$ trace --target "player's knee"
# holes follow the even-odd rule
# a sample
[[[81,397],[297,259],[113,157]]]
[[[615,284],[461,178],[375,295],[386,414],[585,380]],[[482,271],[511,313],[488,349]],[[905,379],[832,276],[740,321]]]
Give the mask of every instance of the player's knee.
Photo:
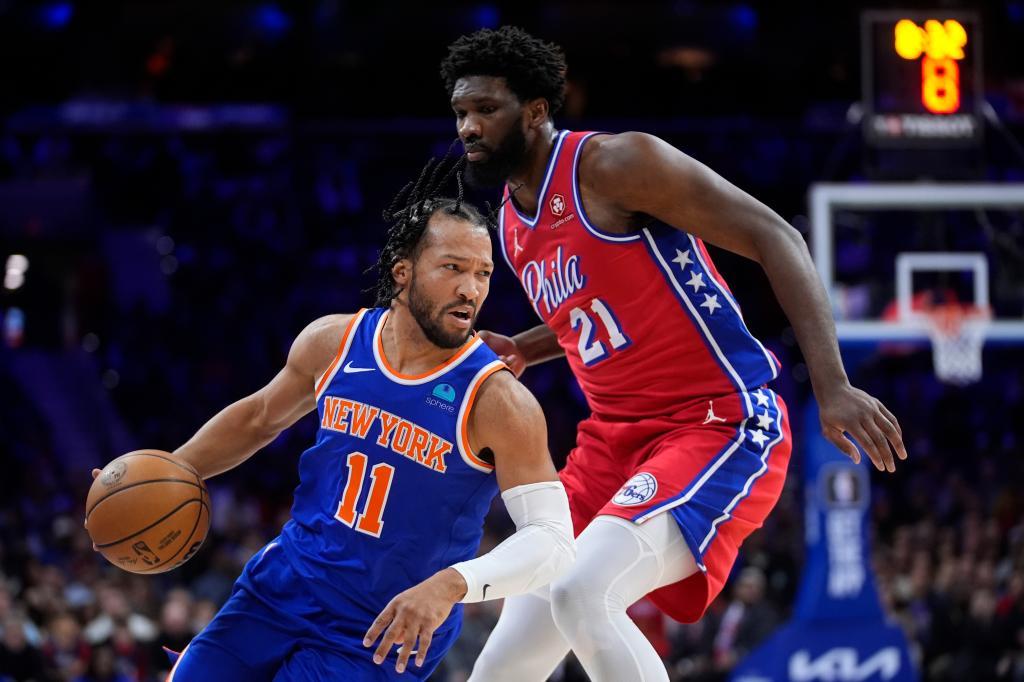
[[[596,607],[600,602],[602,595],[595,590],[589,590],[578,574],[571,572],[550,584],[550,594],[552,614],[557,625],[564,631],[563,625],[578,622],[585,619],[588,610]]]

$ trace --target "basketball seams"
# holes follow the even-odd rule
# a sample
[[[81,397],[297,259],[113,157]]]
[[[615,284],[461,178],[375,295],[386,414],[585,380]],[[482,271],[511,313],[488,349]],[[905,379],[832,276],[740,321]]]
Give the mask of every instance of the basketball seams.
[[[193,528],[189,535],[175,553],[169,558],[154,568],[154,569],[165,565],[172,561],[181,554],[182,550],[189,546],[189,544],[194,536],[202,518],[202,510],[205,509],[208,516],[210,515],[210,507],[200,499],[201,508],[199,514],[197,514]]]
[[[132,483],[112,491],[95,502],[91,508],[86,511],[86,520],[87,522],[92,512],[104,501],[120,493],[138,486],[154,483],[179,483],[196,487],[203,491],[204,486],[187,480],[172,478],[158,478],[154,479],[149,479]]]
[[[112,542],[104,543],[96,543],[97,549],[104,549],[121,543],[136,537],[150,530],[169,518],[188,505],[197,502],[202,506],[210,509],[201,496],[197,498],[191,498],[181,503],[171,511],[147,526],[138,530],[127,536]]]
[[[90,493],[103,495],[86,509],[86,523],[118,531],[124,536],[112,541],[94,545],[105,557],[117,566],[114,556],[120,556],[131,543],[141,541],[151,544],[159,534],[161,539],[172,540],[173,536],[164,532],[173,526],[173,533],[180,537],[187,528],[187,515],[194,514],[192,527],[175,549],[171,542],[159,552],[166,559],[148,567],[136,566],[122,569],[139,574],[155,574],[174,569],[186,562],[204,542],[208,534],[212,515],[210,495],[198,470],[187,462],[176,460],[174,455],[160,451],[140,450],[122,455],[114,460],[119,466],[109,477],[115,481],[113,490],[102,491],[98,479]],[[133,500],[138,498],[140,503],[147,498],[151,501],[145,505],[148,512],[156,512],[160,517],[138,529],[129,527],[140,520],[133,512],[125,517],[117,504],[121,505],[127,514],[133,507]],[[96,512],[101,503],[124,491],[131,491],[112,507]],[[148,484],[156,485],[158,491],[163,491],[163,502],[153,498],[148,491],[131,490]],[[173,488],[175,482],[196,488],[199,493],[190,498],[188,489]],[[128,459],[149,457],[162,462],[129,462]],[[175,499],[173,509],[159,507]],[[170,470],[162,461],[175,466]],[[171,484],[172,488],[163,487],[159,484]],[[188,472],[188,476],[180,476],[181,471]],[[186,517],[178,518],[184,512]]]

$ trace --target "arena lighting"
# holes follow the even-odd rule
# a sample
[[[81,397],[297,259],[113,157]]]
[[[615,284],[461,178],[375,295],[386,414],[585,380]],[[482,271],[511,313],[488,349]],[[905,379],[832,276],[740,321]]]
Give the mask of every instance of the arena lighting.
[[[281,37],[291,26],[292,22],[291,18],[274,3],[266,3],[255,8],[253,18],[257,26],[264,31],[271,37]]]
[[[5,268],[7,270],[16,270],[23,273],[27,271],[29,267],[29,261],[27,257],[21,254],[11,254],[7,260]]]
[[[74,8],[71,2],[52,2],[42,6],[39,10],[39,16],[41,21],[46,28],[57,30],[65,28],[70,22],[74,13]]]
[[[19,308],[13,307],[8,309],[3,318],[2,328],[4,340],[9,348],[16,348],[20,346],[24,338],[25,322],[25,317],[24,312]]]
[[[25,272],[27,271],[29,264],[28,258],[21,254],[12,254],[7,260],[5,269],[4,284],[4,289],[13,290],[20,288],[24,284],[25,278]]]
[[[473,22],[477,27],[494,29],[498,27],[500,23],[500,11],[494,4],[482,4],[475,7],[472,12]]]
[[[758,22],[758,16],[756,12],[750,5],[744,4],[739,4],[734,6],[727,11],[727,16],[731,25],[736,32],[744,35],[751,34],[756,30]]]
[[[22,271],[7,270],[4,279],[4,288],[10,290],[15,290],[21,287],[24,282],[24,275]]]

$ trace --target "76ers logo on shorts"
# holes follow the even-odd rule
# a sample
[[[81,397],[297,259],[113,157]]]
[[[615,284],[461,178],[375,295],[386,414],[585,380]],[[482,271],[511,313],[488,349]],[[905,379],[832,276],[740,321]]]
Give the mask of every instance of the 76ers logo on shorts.
[[[550,208],[552,213],[556,216],[560,216],[564,213],[566,206],[564,198],[561,194],[555,194],[550,201]]]
[[[638,473],[628,481],[616,494],[612,499],[612,503],[622,506],[635,506],[643,504],[651,500],[657,492],[657,482],[654,476],[648,473]]]

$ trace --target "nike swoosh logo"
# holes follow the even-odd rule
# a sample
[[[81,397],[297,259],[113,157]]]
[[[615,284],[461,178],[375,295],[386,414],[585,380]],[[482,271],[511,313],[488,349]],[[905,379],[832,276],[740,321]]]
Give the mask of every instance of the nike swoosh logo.
[[[375,368],[371,368],[353,367],[351,364],[351,360],[345,364],[343,368],[343,372],[347,374],[355,373],[368,372],[375,371]]]
[[[487,590],[491,585],[486,583],[483,587],[483,592],[482,599],[486,601],[486,594]]]

